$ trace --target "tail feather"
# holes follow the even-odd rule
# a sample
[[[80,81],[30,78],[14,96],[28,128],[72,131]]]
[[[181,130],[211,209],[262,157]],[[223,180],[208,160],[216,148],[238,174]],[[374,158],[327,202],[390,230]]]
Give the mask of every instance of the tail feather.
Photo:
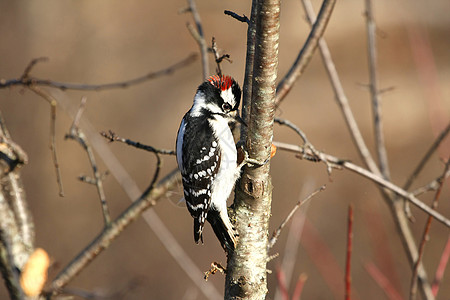
[[[201,239],[201,243],[203,244],[203,235],[202,237],[203,226],[201,226],[201,225],[198,218],[194,218],[194,241],[198,244]]]
[[[214,210],[210,210],[208,214],[207,220],[211,225],[215,234],[220,242],[224,250],[228,252],[233,252],[237,243],[237,234],[234,229],[228,217],[226,210],[220,213]]]

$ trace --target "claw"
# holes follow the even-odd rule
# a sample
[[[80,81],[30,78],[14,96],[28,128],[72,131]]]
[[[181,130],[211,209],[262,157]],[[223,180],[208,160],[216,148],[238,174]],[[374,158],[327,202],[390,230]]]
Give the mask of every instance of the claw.
[[[241,160],[239,164],[239,168],[243,167],[245,165],[249,165],[249,167],[260,167],[268,163],[270,159],[270,157],[263,161],[255,160],[257,159],[250,158],[248,152],[245,150],[243,141],[239,141],[236,146],[241,152],[240,154],[242,155],[243,153],[243,158],[241,157],[242,160]]]

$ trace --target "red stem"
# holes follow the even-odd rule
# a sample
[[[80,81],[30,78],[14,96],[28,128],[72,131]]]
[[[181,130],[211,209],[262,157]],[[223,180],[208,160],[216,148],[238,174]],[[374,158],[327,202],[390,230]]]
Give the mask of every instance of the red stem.
[[[283,300],[289,300],[289,296],[286,284],[285,275],[282,269],[278,266],[277,269],[277,275],[278,287],[281,293],[282,297]]]
[[[365,269],[383,291],[386,295],[389,300],[402,300],[404,299],[390,282],[384,274],[378,269],[374,263],[370,262],[364,265]]]
[[[292,296],[292,300],[300,300],[301,295],[303,290],[303,288],[307,279],[307,275],[305,273],[301,273],[299,277],[296,284],[293,295]]]
[[[450,234],[441,257],[436,271],[435,278],[432,284],[432,292],[435,297],[437,296],[439,289],[440,284],[443,278],[444,272],[447,266],[449,260],[450,254]]]
[[[354,205],[350,204],[348,210],[348,221],[347,242],[346,267],[345,280],[345,299],[347,300],[351,300],[351,259],[352,253],[353,231],[353,206]]]

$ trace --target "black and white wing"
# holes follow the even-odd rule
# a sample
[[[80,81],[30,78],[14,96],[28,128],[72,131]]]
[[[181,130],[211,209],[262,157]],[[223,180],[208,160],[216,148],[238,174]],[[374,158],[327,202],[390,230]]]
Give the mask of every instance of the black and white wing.
[[[212,184],[219,170],[221,157],[217,142],[216,142],[212,131],[208,125],[206,120],[203,121],[198,118],[190,118],[185,116],[180,126],[177,139],[177,160],[182,176],[182,180],[184,192],[184,196],[188,210],[194,219],[194,239],[197,244],[200,239],[203,243],[202,234],[205,222],[207,218],[211,203],[211,192]]]

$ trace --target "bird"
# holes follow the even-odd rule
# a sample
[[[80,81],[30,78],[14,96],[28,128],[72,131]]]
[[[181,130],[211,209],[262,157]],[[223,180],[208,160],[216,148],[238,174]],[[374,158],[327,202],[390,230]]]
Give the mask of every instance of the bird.
[[[176,142],[176,156],[178,167],[182,176],[183,192],[186,205],[189,212],[194,219],[194,240],[197,244],[201,241],[203,245],[203,233],[205,221],[209,222],[223,249],[227,252],[234,251],[238,240],[238,236],[229,218],[227,211],[227,201],[240,175],[240,171],[243,164],[238,163],[238,150],[234,140],[230,125],[240,122],[245,124],[239,115],[239,108],[241,96],[241,90],[238,83],[230,76],[220,75],[213,75],[199,85],[194,97],[192,106],[182,119],[178,132]]]

